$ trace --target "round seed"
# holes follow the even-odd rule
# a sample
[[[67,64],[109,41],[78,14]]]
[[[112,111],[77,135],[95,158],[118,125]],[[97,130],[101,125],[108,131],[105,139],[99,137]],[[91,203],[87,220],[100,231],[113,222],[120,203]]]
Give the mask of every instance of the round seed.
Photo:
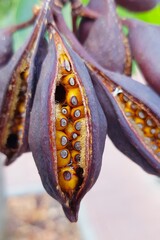
[[[65,180],[67,181],[71,180],[72,175],[69,171],[65,171],[63,174]]]
[[[71,71],[71,67],[69,62],[66,58],[64,61],[64,67],[66,71],[70,72]]]
[[[81,122],[77,122],[75,126],[76,130],[79,131],[81,130]]]
[[[75,106],[78,104],[77,98],[74,96],[71,98],[71,104]]]
[[[131,106],[132,109],[135,110],[137,109],[137,105],[133,103]]]
[[[81,150],[81,146],[79,141],[75,142],[74,146],[75,150],[80,151]]]
[[[78,137],[77,133],[73,133],[73,136],[72,134],[73,139],[76,139]]]
[[[60,156],[64,159],[68,157],[68,151],[67,150],[63,150],[60,152]]]
[[[74,115],[76,118],[80,117],[81,113],[80,110],[76,110],[74,113]]]
[[[72,86],[76,85],[75,84],[75,82],[74,78],[71,77],[69,80],[69,84]]]
[[[156,129],[151,129],[151,133],[154,134],[156,133]]]
[[[66,145],[68,141],[66,137],[64,136],[62,136],[61,141],[62,146],[65,146]]]
[[[65,149],[57,151],[57,166],[61,168],[66,166],[70,163],[70,159],[71,159],[70,153],[68,149]]]
[[[62,128],[63,127],[67,126],[67,120],[63,118],[60,120],[60,124]]]
[[[67,115],[68,112],[67,109],[64,108],[60,111],[65,115]]]
[[[147,116],[146,115],[143,111],[139,111],[138,116],[142,119],[143,119]]]
[[[77,154],[75,157],[76,162],[79,162],[80,160],[80,154]]]
[[[85,110],[83,105],[81,106],[80,106],[72,108],[71,113],[71,117],[73,121],[79,119],[79,118],[83,118],[85,115]]]
[[[153,127],[153,121],[151,119],[147,119],[146,124],[147,122],[147,125],[151,127],[152,125]]]
[[[59,184],[63,191],[68,192],[75,190],[77,186],[79,178],[78,177],[76,174],[75,170],[73,168],[69,167],[64,167],[66,168],[63,168],[59,171],[58,176]]]

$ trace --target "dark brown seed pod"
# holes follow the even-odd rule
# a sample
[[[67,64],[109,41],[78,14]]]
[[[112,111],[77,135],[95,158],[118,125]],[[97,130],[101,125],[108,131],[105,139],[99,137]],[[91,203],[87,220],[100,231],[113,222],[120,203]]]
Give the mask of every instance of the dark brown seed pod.
[[[50,45],[48,54],[44,62],[40,78],[38,83],[31,115],[30,125],[29,140],[30,148],[33,154],[43,184],[48,193],[60,202],[68,219],[72,222],[77,221],[80,202],[83,197],[86,193],[94,184],[99,174],[101,166],[101,161],[106,134],[106,120],[95,94],[89,75],[83,63],[80,59],[62,40],[58,33],[53,30],[50,34]],[[62,118],[63,109],[68,109],[68,105],[70,110],[66,115],[68,122],[66,128],[60,130],[56,128],[56,123],[57,119]],[[71,113],[74,108],[79,109],[83,108],[84,113],[83,118],[76,120]],[[65,85],[64,78],[68,76],[74,77],[75,89],[72,83]]]
[[[129,78],[115,73],[107,72],[107,71],[103,73],[106,74],[105,81],[103,77],[98,79],[96,75],[93,74],[93,79],[95,88],[104,111],[108,120],[108,133],[116,147],[144,169],[146,171],[149,173],[159,175],[160,173],[160,120],[159,103],[160,99],[158,95],[152,90],[149,87],[130,79]]]
[[[153,25],[142,22],[137,20],[128,19],[123,21],[123,22],[129,29],[129,40],[133,56],[137,62],[146,80],[151,86],[156,91],[160,94],[160,68],[158,63],[160,62],[160,50],[159,46],[160,32],[160,26]]]
[[[115,4],[113,0],[101,0],[99,1],[93,0],[89,3],[88,7],[93,10],[101,12],[101,16],[96,20],[91,20],[87,18],[84,18],[81,23],[79,28],[79,32],[80,40],[84,45],[87,50],[98,62],[101,65],[105,68],[114,71],[127,74],[125,75],[130,75],[131,71],[131,55],[129,45],[127,39],[122,32],[121,24],[116,13],[116,8]]]
[[[0,151],[7,155],[7,159],[5,163],[7,165],[13,162],[16,158],[24,152],[28,150],[28,130],[30,111],[32,106],[33,98],[37,80],[38,80],[40,67],[45,56],[47,50],[44,44],[46,42],[43,37],[45,32],[45,28],[47,13],[49,2],[47,1],[44,5],[38,17],[34,27],[33,32],[30,38],[24,48],[19,51],[12,59],[7,66],[3,70],[3,75],[1,75],[1,83],[5,89],[4,89],[0,112]]]
[[[11,33],[8,31],[4,29],[1,29],[0,32],[0,67],[4,66],[9,61],[13,54],[13,44],[12,33]]]
[[[132,11],[147,11],[155,7],[157,3],[157,0],[145,0],[141,1],[137,0],[116,0],[117,3],[126,8]]]

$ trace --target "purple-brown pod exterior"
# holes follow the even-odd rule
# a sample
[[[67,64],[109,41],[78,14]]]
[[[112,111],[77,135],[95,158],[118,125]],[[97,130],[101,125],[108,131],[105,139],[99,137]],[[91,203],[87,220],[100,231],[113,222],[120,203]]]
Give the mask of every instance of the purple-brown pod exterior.
[[[102,156],[105,141],[107,125],[105,117],[97,98],[87,70],[81,60],[64,42],[58,33],[52,30],[50,37],[49,49],[48,54],[43,64],[40,78],[37,87],[31,114],[29,136],[29,144],[39,172],[44,187],[51,196],[60,202],[68,219],[72,222],[77,221],[80,202],[83,197],[86,193],[94,184],[100,172]]]
[[[4,66],[9,61],[13,54],[13,44],[12,33],[11,33],[8,31],[4,29],[0,29],[0,68]]]
[[[98,1],[94,0],[91,0],[88,7],[91,9],[101,13],[99,18],[95,20],[91,20],[85,17],[80,24],[79,33],[80,40],[83,44],[85,48],[97,61],[101,65],[105,68],[115,72],[124,73],[130,76],[131,70],[131,57],[130,50],[127,39],[122,32],[121,24],[116,13],[116,8],[115,4],[113,0],[102,0]],[[81,39],[81,37],[86,39]]]
[[[137,62],[146,80],[151,86],[156,91],[160,94],[160,50],[159,46],[160,36],[160,26],[152,25],[141,21],[129,19],[125,19],[127,20],[124,20],[124,24],[129,28],[129,40],[133,56]]]
[[[11,164],[14,160],[24,152],[28,151],[28,132],[30,112],[32,105],[36,84],[38,80],[40,67],[45,56],[47,50],[46,40],[45,42],[44,37],[46,26],[46,19],[48,12],[49,2],[47,1],[43,6],[35,23],[35,26],[31,35],[25,46],[16,53],[8,64],[3,70],[3,73],[0,77],[0,82],[4,89],[2,98],[0,104],[0,151],[5,154],[7,158],[5,164],[7,165]]]
[[[91,72],[94,85],[95,89],[108,121],[108,134],[111,139],[117,148],[121,151],[136,163],[142,167],[146,172],[159,176],[160,172],[160,114],[159,107],[160,97],[151,89],[147,86],[140,83],[136,81],[132,80],[125,76],[107,71],[103,71],[105,78],[99,76]]]
[[[142,0],[144,1],[138,0],[116,0],[117,3],[122,6],[132,11],[147,11],[155,7],[157,3],[157,0]]]

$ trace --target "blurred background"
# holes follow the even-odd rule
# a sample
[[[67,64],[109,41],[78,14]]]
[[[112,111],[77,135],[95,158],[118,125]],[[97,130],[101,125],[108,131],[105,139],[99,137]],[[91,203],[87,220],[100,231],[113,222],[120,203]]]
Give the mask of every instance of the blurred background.
[[[153,176],[148,175],[115,148],[107,137],[106,145],[103,157],[103,163],[101,173],[97,182],[91,191],[84,198],[81,205],[79,219],[78,223],[72,224],[65,218],[60,205],[46,193],[43,188],[36,168],[31,153],[25,154],[9,167],[2,167],[3,155],[0,167],[0,236],[0,240],[37,240],[41,239],[48,240],[133,240],[159,240],[160,232],[160,180]],[[0,27],[5,27],[28,20],[32,15],[32,6],[39,2],[35,0],[0,0]],[[158,5],[155,9],[142,13],[135,13],[127,11],[123,8],[119,7],[117,9],[119,15],[123,17],[131,17],[140,19],[151,23],[160,24],[160,6]],[[17,49],[23,44],[24,40],[29,34],[32,29],[29,28],[18,32],[14,35],[14,48]],[[71,27],[70,11],[70,7],[68,4],[64,10],[64,15],[68,25]],[[135,64],[134,65],[134,78],[143,82],[143,80]],[[82,1],[85,5],[89,1]]]

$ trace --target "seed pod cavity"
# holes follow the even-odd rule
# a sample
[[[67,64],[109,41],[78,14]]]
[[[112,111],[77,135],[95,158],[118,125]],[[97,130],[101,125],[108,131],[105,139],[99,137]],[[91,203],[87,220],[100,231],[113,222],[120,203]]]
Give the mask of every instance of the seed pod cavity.
[[[122,151],[134,161],[144,168],[144,170],[150,173],[158,175],[160,171],[159,146],[160,116],[158,106],[159,96],[147,86],[130,79],[127,77],[105,71],[107,78],[103,79],[98,78],[93,75],[93,79],[95,87],[97,91],[99,99],[102,105],[109,123],[109,135],[117,147]],[[106,109],[106,102],[109,105]]]
[[[15,71],[14,71],[7,89],[3,105],[1,112],[0,124],[1,134],[0,142],[1,150],[2,151],[9,157],[11,157],[19,147],[22,143],[22,139],[24,128],[26,110],[27,92],[28,83],[27,82],[29,70],[30,65],[29,62],[24,59],[23,59]]]
[[[55,121],[60,120],[61,127],[62,127],[60,132],[56,125],[56,127],[51,125],[51,126],[56,132],[56,151],[61,151],[62,156],[64,152],[64,147],[68,151],[70,158],[69,162],[64,160],[66,163],[66,165],[61,164],[62,159],[57,158],[57,162],[58,182],[60,187],[66,196],[72,197],[78,190],[80,188],[86,173],[87,166],[86,157],[88,149],[87,148],[91,137],[87,137],[87,134],[89,126],[88,124],[90,113],[87,103],[87,99],[84,97],[86,94],[84,89],[81,85],[81,83],[72,63],[72,61],[65,49],[61,41],[58,41],[57,46],[58,51],[57,52],[58,63],[57,78],[55,81],[55,99],[52,101],[55,102],[55,114],[53,111],[53,115],[55,115]],[[79,161],[75,162],[72,156],[72,151],[78,151],[78,155]],[[77,120],[81,122],[81,126],[77,128],[75,124]],[[67,115],[67,120],[65,126],[62,126],[63,120]],[[52,139],[53,143],[54,145],[54,139]],[[57,41],[57,36],[55,40]]]
[[[158,162],[160,162],[160,125],[159,120],[148,108],[148,107],[139,102],[137,99],[135,99],[131,96],[121,89],[120,88],[120,93],[117,94],[116,98],[115,98],[119,106],[122,110],[126,119],[131,127],[135,132],[137,136],[148,149],[148,151],[152,152],[153,156],[154,155]]]

